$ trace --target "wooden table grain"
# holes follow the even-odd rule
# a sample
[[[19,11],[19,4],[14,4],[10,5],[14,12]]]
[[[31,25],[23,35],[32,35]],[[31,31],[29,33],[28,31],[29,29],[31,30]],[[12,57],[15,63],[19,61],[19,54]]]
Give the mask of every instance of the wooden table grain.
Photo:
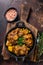
[[[17,8],[19,14],[20,16],[20,7],[21,3],[27,4],[27,6],[31,7],[33,11],[33,12],[28,22],[29,23],[36,27],[39,31],[43,31],[43,28],[41,28],[39,23],[38,23],[36,18],[34,17],[36,14],[35,9],[36,9],[40,6],[37,4],[37,0],[18,0],[20,1],[16,0],[0,0],[0,13],[1,11],[0,16],[0,49],[2,47],[4,40],[5,36],[6,32],[5,34],[6,31],[7,23],[4,17],[4,14],[7,9],[11,7],[13,7]],[[32,62],[26,61],[22,63],[19,63],[14,60],[16,59],[11,59],[7,61],[4,61],[0,55],[0,59],[1,57],[0,61],[0,65],[38,65],[36,64],[41,65],[43,65],[43,62],[38,63],[34,63]],[[0,53],[1,53],[1,52],[0,51]],[[2,59],[3,60],[1,60],[1,59]]]

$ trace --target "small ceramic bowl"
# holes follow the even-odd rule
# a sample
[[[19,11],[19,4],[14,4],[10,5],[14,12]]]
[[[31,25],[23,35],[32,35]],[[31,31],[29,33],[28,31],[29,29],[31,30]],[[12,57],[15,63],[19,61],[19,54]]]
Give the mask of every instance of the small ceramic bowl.
[[[12,7],[13,8],[9,8],[5,13],[4,16],[6,20],[8,23],[12,23],[16,21],[17,21],[18,15],[17,9]]]

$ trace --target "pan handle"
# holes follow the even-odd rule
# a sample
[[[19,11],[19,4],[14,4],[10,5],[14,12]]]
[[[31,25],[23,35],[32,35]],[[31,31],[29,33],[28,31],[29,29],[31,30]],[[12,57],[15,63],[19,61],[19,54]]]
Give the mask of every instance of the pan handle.
[[[25,59],[25,57],[15,57],[16,61],[19,62],[21,61],[22,63]]]
[[[25,26],[24,22],[20,21],[22,22],[17,22],[16,25],[16,27],[22,28],[25,27]]]

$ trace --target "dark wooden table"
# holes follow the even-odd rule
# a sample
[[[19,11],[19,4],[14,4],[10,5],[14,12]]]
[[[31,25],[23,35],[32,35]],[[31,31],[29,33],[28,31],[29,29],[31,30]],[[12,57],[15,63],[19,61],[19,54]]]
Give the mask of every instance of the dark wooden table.
[[[4,41],[4,38],[5,38],[6,26],[7,26],[7,22],[5,21],[4,15],[5,12],[9,7],[14,7],[17,8],[19,15],[20,15],[20,5],[21,5],[21,3],[27,4],[27,6],[31,7],[33,9],[33,12],[28,22],[33,25],[40,31],[43,31],[43,28],[40,27],[40,25],[35,18],[34,15],[35,15],[35,9],[38,8],[40,6],[38,5],[36,0],[0,0],[0,48],[2,47]],[[33,62],[24,62],[24,63],[19,63],[14,60],[14,59],[12,59],[8,61],[4,61],[2,58],[0,59],[0,63],[1,63],[0,65],[28,65],[29,64],[29,65],[34,65],[35,64],[36,65],[37,63],[33,63]],[[43,62],[38,63],[38,65],[43,65]],[[1,53],[1,49],[0,49],[0,53]],[[1,57],[1,56],[0,57]],[[2,60],[1,60],[2,59]]]

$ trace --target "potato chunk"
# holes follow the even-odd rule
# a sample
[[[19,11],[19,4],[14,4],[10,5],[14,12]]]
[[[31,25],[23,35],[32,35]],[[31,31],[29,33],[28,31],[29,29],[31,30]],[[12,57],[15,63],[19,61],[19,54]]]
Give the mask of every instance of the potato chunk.
[[[28,29],[23,29],[23,33],[26,34],[28,34]]]
[[[16,35],[18,34],[14,35],[13,39],[16,40],[18,39],[18,35]]]
[[[8,49],[11,53],[13,49],[13,46],[8,46]]]
[[[8,46],[12,45],[12,42],[11,44],[8,40],[6,43],[6,46]]]

